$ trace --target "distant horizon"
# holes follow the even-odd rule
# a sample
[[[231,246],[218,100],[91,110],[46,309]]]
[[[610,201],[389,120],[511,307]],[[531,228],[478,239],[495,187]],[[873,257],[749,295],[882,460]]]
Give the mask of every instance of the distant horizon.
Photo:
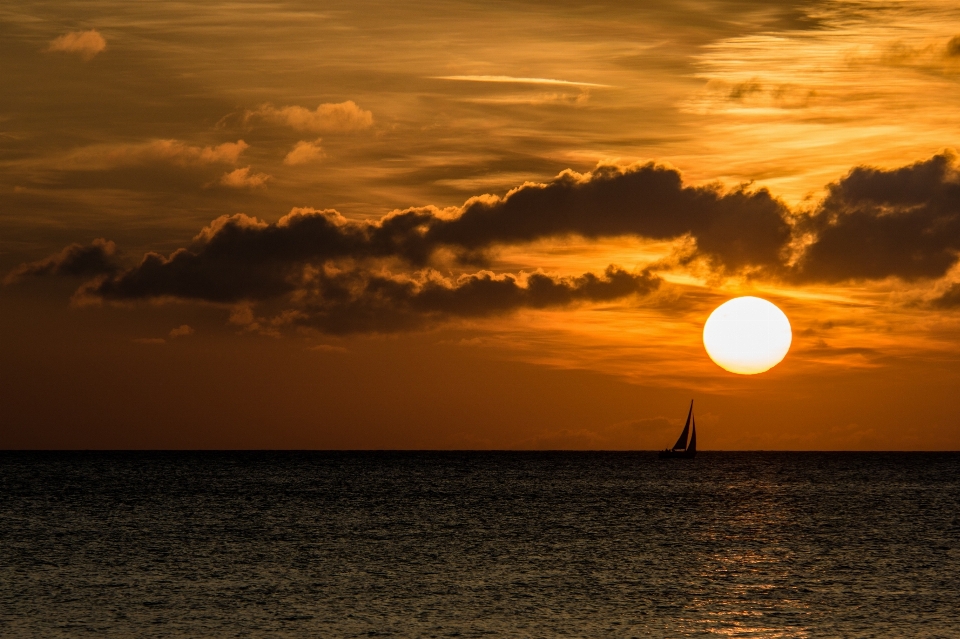
[[[481,449],[297,449],[19,449],[7,448],[0,449],[0,453],[55,453],[59,452],[70,453],[232,453],[411,453],[573,453],[656,453],[665,449]],[[742,450],[698,449],[698,453],[847,453],[908,454],[918,453],[931,454],[959,454],[960,450],[786,450],[752,449]],[[690,462],[665,460],[663,464]]]

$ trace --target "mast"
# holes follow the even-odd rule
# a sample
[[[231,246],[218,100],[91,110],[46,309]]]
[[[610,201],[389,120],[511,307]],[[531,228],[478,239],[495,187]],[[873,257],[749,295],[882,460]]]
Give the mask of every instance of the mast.
[[[690,408],[688,414],[684,428],[678,439],[672,449],[673,450],[682,450],[687,448],[687,439],[690,428],[693,415],[692,411],[693,409],[693,400],[691,400]]]

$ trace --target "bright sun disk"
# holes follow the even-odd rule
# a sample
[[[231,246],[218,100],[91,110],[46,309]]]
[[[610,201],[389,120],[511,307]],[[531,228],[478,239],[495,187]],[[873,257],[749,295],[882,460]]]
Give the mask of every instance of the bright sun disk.
[[[714,310],[704,325],[703,336],[704,345],[710,358],[723,369],[737,374],[750,375],[761,373],[778,364],[788,352],[792,341],[792,331],[788,318],[775,304],[761,298],[746,296],[729,300]]]

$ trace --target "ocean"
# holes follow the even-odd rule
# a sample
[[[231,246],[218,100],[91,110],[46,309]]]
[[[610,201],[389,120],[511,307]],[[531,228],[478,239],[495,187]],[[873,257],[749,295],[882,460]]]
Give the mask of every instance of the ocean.
[[[701,452],[695,460],[660,460],[651,452],[0,452],[0,637],[115,637],[311,637],[947,637],[960,637],[960,453],[847,453]]]

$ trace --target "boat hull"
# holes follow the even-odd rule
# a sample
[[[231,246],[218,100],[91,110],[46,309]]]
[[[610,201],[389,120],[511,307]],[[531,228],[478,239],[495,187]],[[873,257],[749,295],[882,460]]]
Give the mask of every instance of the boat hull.
[[[690,459],[694,458],[696,454],[696,450],[689,451],[685,450],[663,450],[658,453],[659,459]]]

